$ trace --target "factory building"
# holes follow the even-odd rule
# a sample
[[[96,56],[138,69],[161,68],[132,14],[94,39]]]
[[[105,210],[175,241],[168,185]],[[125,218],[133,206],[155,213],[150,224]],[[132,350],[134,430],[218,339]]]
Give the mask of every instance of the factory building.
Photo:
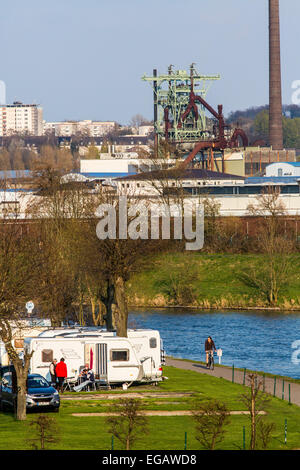
[[[275,163],[271,164],[266,167],[266,177],[280,177],[299,178],[300,180],[300,162],[278,162],[280,163]]]
[[[162,160],[140,159],[136,153],[132,152],[133,153],[120,153],[113,156],[108,154],[100,159],[84,159],[80,160],[80,173],[84,176],[90,179],[107,179],[123,177],[134,175],[138,173],[151,171],[156,169],[160,164],[163,168],[174,166],[174,159]]]

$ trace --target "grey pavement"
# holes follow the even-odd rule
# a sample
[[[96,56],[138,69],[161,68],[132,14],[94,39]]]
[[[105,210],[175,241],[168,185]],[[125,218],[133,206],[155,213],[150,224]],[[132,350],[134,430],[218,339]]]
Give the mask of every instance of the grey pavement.
[[[219,366],[215,367],[213,371],[207,369],[204,364],[189,361],[179,360],[167,357],[166,360],[166,365],[186,370],[192,370],[199,373],[221,378],[230,381],[234,380],[235,383],[242,384],[248,385],[247,376],[244,372],[244,370],[236,370],[229,367]],[[258,381],[263,381],[261,389],[274,396],[274,387],[275,389],[275,397],[289,401],[294,404],[300,406],[300,384],[290,382],[279,377],[276,377],[276,382],[273,377],[264,377],[258,374]]]

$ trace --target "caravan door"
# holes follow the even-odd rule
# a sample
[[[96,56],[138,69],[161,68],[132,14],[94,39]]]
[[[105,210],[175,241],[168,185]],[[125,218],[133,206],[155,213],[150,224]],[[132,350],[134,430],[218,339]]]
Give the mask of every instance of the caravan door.
[[[95,359],[95,365],[94,369],[96,377],[102,381],[106,383],[108,383],[108,374],[107,369],[108,365],[107,348],[107,344],[105,343],[97,343],[99,344],[95,344],[95,348],[93,352]],[[91,359],[90,362],[92,362]]]

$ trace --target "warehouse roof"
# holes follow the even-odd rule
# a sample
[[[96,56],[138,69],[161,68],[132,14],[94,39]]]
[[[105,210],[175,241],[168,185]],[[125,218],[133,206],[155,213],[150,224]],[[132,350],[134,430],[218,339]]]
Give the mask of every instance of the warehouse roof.
[[[139,174],[124,176],[126,177],[117,178],[118,181],[124,181],[129,180],[133,181],[146,180],[169,179],[180,179],[184,180],[187,179],[192,180],[190,179],[217,180],[241,180],[241,182],[245,180],[245,178],[241,176],[218,172],[202,169],[193,169],[171,168],[173,169],[160,170],[138,173]]]

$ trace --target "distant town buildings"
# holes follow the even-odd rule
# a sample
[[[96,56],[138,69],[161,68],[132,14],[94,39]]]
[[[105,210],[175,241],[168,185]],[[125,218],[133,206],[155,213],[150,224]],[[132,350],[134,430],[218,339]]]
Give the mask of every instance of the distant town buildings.
[[[43,135],[43,113],[42,108],[35,104],[24,104],[20,102],[15,102],[12,104],[0,105],[0,136],[7,136],[24,134],[27,135],[39,136]]]
[[[16,135],[36,137],[45,136],[52,136],[60,138],[71,138],[75,136],[84,137],[89,137],[93,139],[100,139],[109,134],[125,137],[128,132],[128,137],[137,137],[146,138],[150,137],[154,129],[152,125],[143,125],[135,127],[129,126],[120,126],[115,121],[71,120],[52,122],[46,122],[43,118],[43,109],[39,106],[35,104],[24,104],[20,101],[16,101],[12,104],[0,104],[0,137],[10,137]]]
[[[142,125],[137,128],[138,134],[138,135],[147,136],[151,135],[154,131],[154,126],[152,125]]]
[[[66,137],[73,136],[79,134],[84,134],[91,137],[100,137],[104,136],[110,132],[114,131],[116,127],[116,122],[112,121],[101,121],[84,120],[80,121],[74,121],[52,122],[44,122],[44,134],[52,133],[56,136]]]

